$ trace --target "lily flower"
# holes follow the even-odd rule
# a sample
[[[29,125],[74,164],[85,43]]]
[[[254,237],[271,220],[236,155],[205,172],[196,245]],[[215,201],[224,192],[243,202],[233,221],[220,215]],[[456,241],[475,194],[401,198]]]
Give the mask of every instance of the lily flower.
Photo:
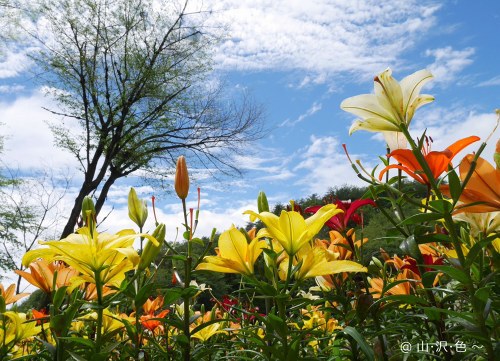
[[[492,233],[496,232],[500,232],[500,211],[494,212],[475,213],[471,213],[467,211],[470,208],[464,208],[465,212],[460,212],[453,215],[453,219],[463,221],[469,224],[470,228],[470,233],[472,237],[476,237],[480,234],[487,236]]]
[[[50,315],[48,314],[46,309],[43,308],[39,311],[35,309],[32,309],[32,319],[35,320],[37,325],[40,325],[46,322],[48,319]]]
[[[163,331],[163,327],[162,327],[160,319],[164,318],[168,315],[170,311],[169,309],[162,310],[159,314],[155,315],[154,312],[145,314],[140,317],[140,320],[143,327],[153,332],[159,327],[161,327],[161,331]]]
[[[11,311],[7,311],[2,314],[4,318],[4,323],[2,328],[0,328],[0,340],[3,341],[0,345],[6,346],[10,344],[15,344],[23,340],[27,339],[40,333],[41,331],[41,326],[36,326],[34,322],[27,322],[26,315],[25,313],[20,313]]]
[[[385,295],[410,295],[412,287],[410,281],[406,281],[397,284],[386,290]],[[380,298],[384,285],[383,279],[379,278],[369,278],[370,287],[369,290],[371,295],[375,298]],[[403,272],[398,274],[393,281],[401,281],[410,279],[407,273],[409,270],[404,269]]]
[[[399,83],[393,78],[391,69],[387,69],[374,78],[374,94],[364,94],[348,98],[343,101],[340,106],[343,110],[354,114],[362,118],[355,121],[349,130],[349,134],[361,129],[374,132],[401,132],[400,124],[408,127],[416,110],[423,105],[433,101],[434,97],[427,95],[420,95],[420,91],[424,84],[432,79],[433,75],[427,70],[420,70],[406,77]]]
[[[494,167],[487,161],[478,156],[476,166],[459,199],[464,204],[459,206],[456,210],[460,212],[477,213],[500,211],[500,169]],[[469,154],[462,161],[459,167],[460,177],[463,182],[471,167],[475,155]],[[450,196],[449,186],[443,185],[440,190],[446,195]],[[470,206],[468,204],[480,202],[482,203]]]
[[[359,215],[355,212],[361,207],[368,204],[375,207],[376,205],[374,201],[369,199],[362,199],[364,200],[346,201],[336,200],[333,204],[337,205],[337,208],[342,210],[343,212],[336,214],[326,221],[325,225],[331,229],[341,232],[345,231],[348,225],[349,221],[353,221],[359,224]],[[305,209],[303,213],[310,213],[315,214],[322,206],[312,206]]]
[[[15,284],[11,284],[7,289],[4,289],[4,285],[0,284],[0,297],[2,297],[4,301],[5,305],[7,305],[15,302],[20,299],[29,295],[29,293],[21,293],[16,295],[15,292],[15,288],[16,288]]]
[[[21,276],[27,281],[47,294],[50,294],[53,290],[54,282],[57,289],[63,286],[69,286],[71,279],[79,275],[78,271],[70,267],[66,267],[62,262],[52,262],[50,263],[42,259],[33,261],[29,266],[30,272],[16,270],[15,273]]]
[[[359,248],[368,241],[367,237],[361,240],[356,240],[356,235],[353,228],[351,229],[344,235],[337,231],[333,230],[329,232],[330,241],[324,240],[317,240],[317,245],[322,247],[326,249],[329,257],[338,260],[347,260],[352,259],[354,250],[352,248]]]
[[[254,264],[261,253],[262,249],[266,247],[266,242],[255,238],[248,244],[245,235],[233,226],[231,228],[220,235],[218,243],[217,256],[208,256],[204,258],[204,262],[199,264],[196,269],[199,270],[206,270],[225,273],[237,273],[246,275],[250,275],[254,273]]]
[[[139,262],[139,256],[133,247],[134,240],[140,236],[147,238],[156,243],[154,238],[147,234],[137,234],[132,230],[123,230],[114,235],[103,233],[99,234],[95,228],[82,227],[77,232],[59,241],[38,242],[46,247],[27,252],[23,258],[23,264],[28,266],[34,259],[42,258],[48,261],[63,261],[82,274],[73,278],[72,283],[73,288],[85,282],[96,283],[98,278],[101,285],[118,286],[125,277],[125,272],[133,269]]]
[[[467,146],[481,139],[476,136],[471,136],[459,140],[451,145],[443,151],[431,151],[427,148],[423,148],[421,152],[433,175],[433,178],[436,179],[446,170],[455,156]],[[381,180],[386,172],[390,169],[400,169],[420,183],[427,185],[431,184],[424,173],[422,167],[418,162],[411,149],[398,149],[391,152],[388,156],[394,158],[401,164],[396,164],[390,165],[384,168],[379,175],[379,180]]]
[[[261,229],[257,235],[258,238],[267,237],[275,239],[280,243],[289,256],[293,256],[307,243],[317,234],[328,220],[335,215],[342,212],[336,205],[330,204],[319,208],[314,215],[305,220],[300,213],[293,211],[282,211],[279,217],[272,213],[268,212],[262,212],[258,214],[252,211],[247,211],[243,214],[249,214],[252,221],[258,218],[266,225],[266,228]]]
[[[295,278],[298,280],[346,272],[367,272],[367,268],[356,262],[347,260],[338,260],[330,258],[325,248],[318,246],[312,246],[308,243],[298,251],[295,257],[292,257],[294,267],[300,263],[300,267],[295,274]],[[280,264],[280,271],[284,272],[283,277],[286,277],[286,273],[288,268],[289,257]]]
[[[192,334],[190,338],[195,338],[203,342],[207,341],[210,338],[216,334],[221,333],[226,333],[222,330],[219,330],[221,323],[217,322],[209,325],[203,328],[197,332]],[[212,312],[208,311],[201,317],[197,319],[202,321],[194,325],[198,326],[204,323],[211,321],[213,317]]]

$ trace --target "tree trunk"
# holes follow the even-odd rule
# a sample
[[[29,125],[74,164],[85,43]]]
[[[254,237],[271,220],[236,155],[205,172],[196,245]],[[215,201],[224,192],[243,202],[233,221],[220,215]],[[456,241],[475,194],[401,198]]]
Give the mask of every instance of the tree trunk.
[[[65,226],[62,233],[60,238],[62,239],[73,233],[74,233],[75,227],[78,221],[78,218],[81,212],[84,197],[85,198],[93,190],[84,183],[76,199],[72,210]]]

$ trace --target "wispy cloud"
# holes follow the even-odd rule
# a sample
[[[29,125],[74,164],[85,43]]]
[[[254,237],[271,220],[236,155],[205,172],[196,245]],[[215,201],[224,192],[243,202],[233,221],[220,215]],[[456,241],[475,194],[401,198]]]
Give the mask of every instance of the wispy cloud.
[[[2,135],[5,136],[5,149],[4,149],[7,166],[17,168],[27,169],[31,168],[38,169],[45,167],[56,168],[65,168],[75,163],[74,159],[69,153],[57,148],[54,144],[54,139],[50,130],[45,121],[61,121],[61,119],[42,109],[42,106],[49,107],[55,105],[51,101],[43,96],[40,91],[35,90],[34,92],[26,96],[18,97],[12,102],[0,102],[0,118],[5,125],[2,128]]]
[[[480,87],[495,86],[499,86],[500,84],[500,75],[499,75],[492,78],[482,82],[481,82],[476,86]]]
[[[429,5],[417,0],[393,2],[383,2],[376,0],[357,2],[322,0],[311,2],[296,0],[266,0],[256,1],[220,0],[211,9],[216,15],[217,22],[226,24],[228,31],[228,38],[221,43],[216,55],[217,64],[220,68],[246,70],[277,70],[281,71],[300,70],[310,74],[308,78],[303,78],[302,86],[315,79],[324,79],[338,72],[355,72],[365,74],[371,74],[397,62],[402,53],[413,46],[435,23],[435,13],[439,7],[435,5]]]
[[[0,79],[12,78],[17,76],[31,67],[32,63],[27,54],[34,49],[32,48],[26,48],[22,50],[12,49],[8,49],[4,55],[0,59]]]
[[[14,84],[12,85],[0,85],[0,93],[17,93],[24,90],[26,86]]]
[[[302,186],[306,192],[311,193],[324,194],[330,187],[341,186],[346,184],[355,185],[364,185],[355,175],[344,153],[340,142],[338,138],[331,136],[318,137],[313,134],[310,138],[310,144],[302,151],[301,160],[293,171],[303,171],[303,178],[296,181],[296,184]],[[361,157],[355,154],[350,154],[355,160]]]
[[[313,115],[322,109],[322,104],[317,102],[314,102],[308,110],[304,113],[300,115],[294,120],[287,119],[280,124],[280,127],[287,126],[293,126],[299,123]]]
[[[460,73],[464,68],[473,63],[472,57],[475,52],[475,48],[466,48],[462,50],[455,50],[450,46],[442,48],[430,49],[426,50],[425,55],[429,57],[434,57],[434,62],[427,67],[434,74],[434,80],[431,85],[436,84],[445,85],[455,81],[460,75]]]

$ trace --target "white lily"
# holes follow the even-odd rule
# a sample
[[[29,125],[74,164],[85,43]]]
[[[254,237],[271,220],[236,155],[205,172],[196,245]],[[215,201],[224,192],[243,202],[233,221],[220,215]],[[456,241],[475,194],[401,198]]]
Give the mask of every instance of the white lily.
[[[363,94],[345,99],[341,104],[341,109],[354,114],[362,118],[355,121],[349,130],[349,134],[361,129],[374,132],[399,132],[401,123],[408,126],[416,110],[423,105],[433,101],[434,97],[430,95],[420,95],[420,91],[424,84],[432,79],[433,75],[427,70],[420,70],[406,77],[399,84],[392,76],[392,71],[388,68],[383,72],[376,76],[374,80],[374,94]]]

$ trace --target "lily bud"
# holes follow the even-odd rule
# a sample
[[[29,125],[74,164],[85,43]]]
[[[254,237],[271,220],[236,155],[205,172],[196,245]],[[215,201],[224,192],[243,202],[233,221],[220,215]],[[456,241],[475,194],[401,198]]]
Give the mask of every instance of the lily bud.
[[[174,185],[177,194],[180,199],[184,199],[188,196],[189,190],[189,177],[185,158],[184,156],[180,156],[177,161],[176,167],[176,171]]]
[[[269,207],[266,194],[262,191],[260,191],[258,195],[257,201],[258,207],[258,212],[260,213],[265,212],[269,212]]]
[[[159,253],[162,247],[165,237],[166,232],[165,229],[165,225],[162,223],[157,226],[152,235],[158,242],[157,247],[149,238],[141,255],[140,261],[138,267],[138,271],[141,271],[147,268],[155,259]]]
[[[88,225],[89,219],[93,221],[94,220],[96,216],[96,212],[94,204],[92,198],[88,196],[87,196],[83,199],[82,206],[82,213],[81,213],[84,224]]]
[[[148,213],[146,201],[139,199],[136,192],[134,188],[131,188],[128,197],[128,204],[129,218],[135,223],[142,229],[145,223],[148,216]]]

